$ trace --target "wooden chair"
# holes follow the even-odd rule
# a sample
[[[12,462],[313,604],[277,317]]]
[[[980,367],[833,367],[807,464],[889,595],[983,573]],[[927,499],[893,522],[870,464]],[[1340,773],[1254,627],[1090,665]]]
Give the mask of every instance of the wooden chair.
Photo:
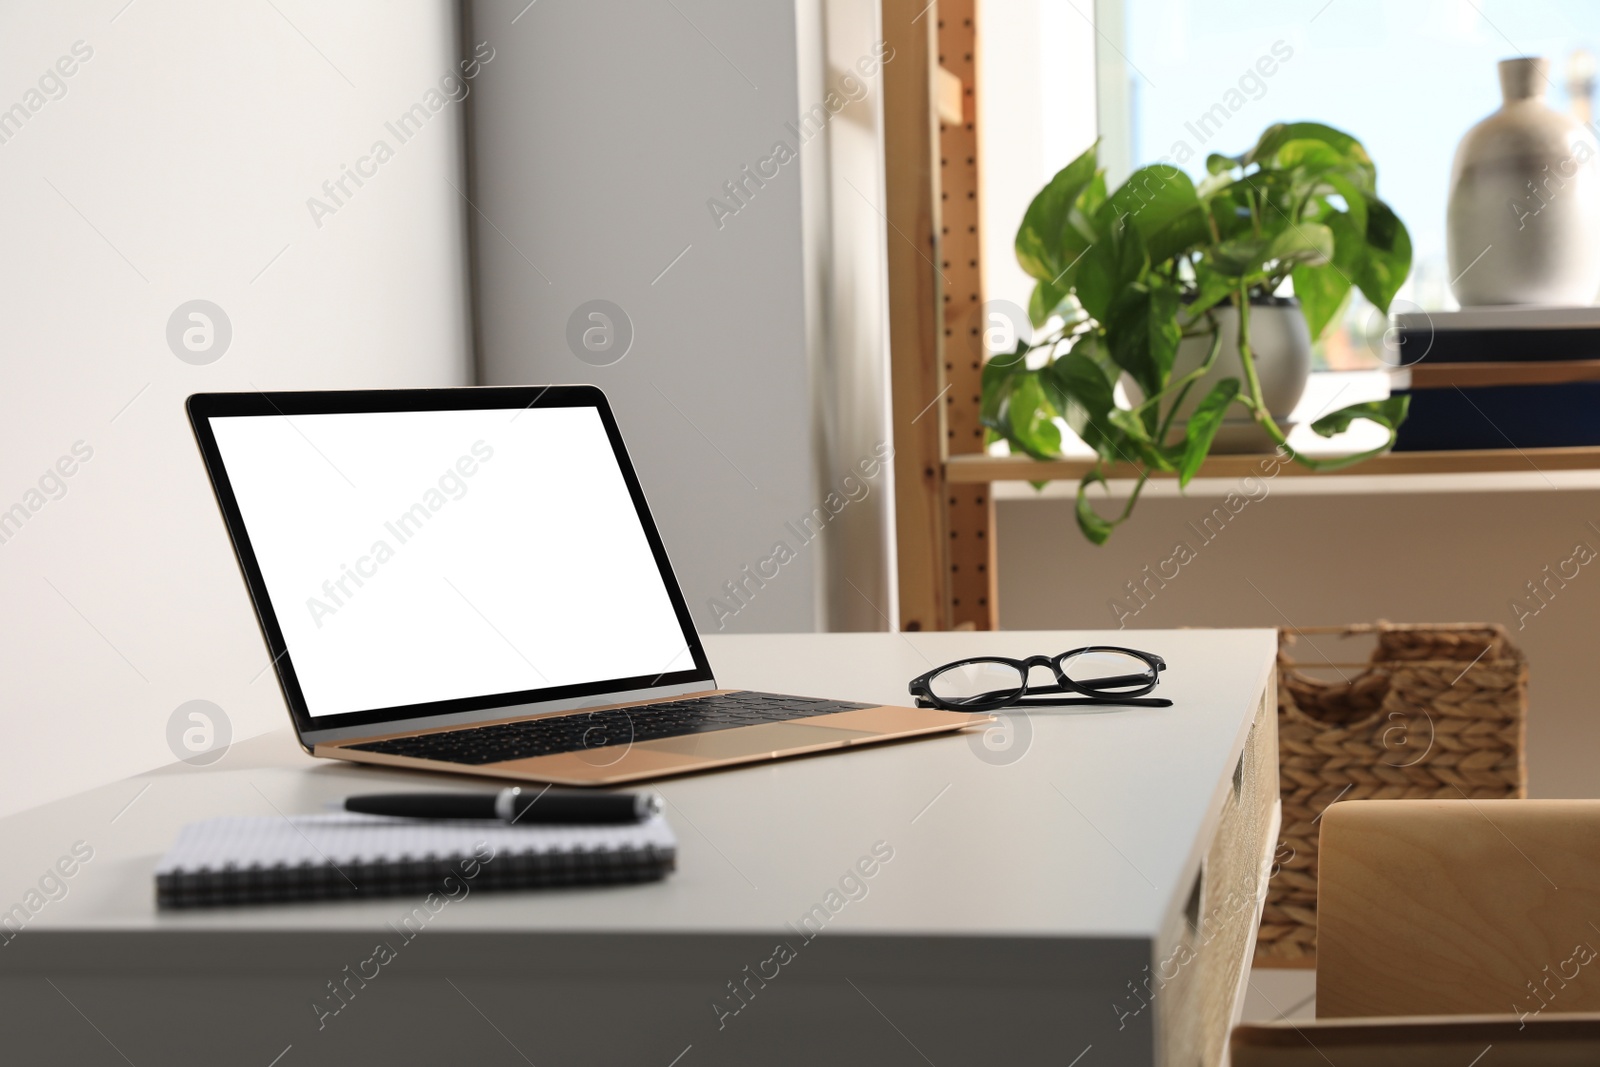
[[[1235,1067],[1439,1065],[1495,1067],[1600,1063],[1600,801],[1464,800],[1375,801],[1335,804],[1322,816],[1318,884],[1317,1021],[1237,1027],[1231,1041]]]
[[[1600,801],[1509,800],[1357,801],[1330,806],[1322,820],[1318,890],[1317,1008],[1318,1018],[1486,1013],[1600,1012]]]
[[[1531,1016],[1522,1022],[1516,1015],[1347,1019],[1237,1026],[1233,1031],[1230,1050],[1232,1067],[1500,1067],[1591,1067],[1600,1061],[1600,1013]]]

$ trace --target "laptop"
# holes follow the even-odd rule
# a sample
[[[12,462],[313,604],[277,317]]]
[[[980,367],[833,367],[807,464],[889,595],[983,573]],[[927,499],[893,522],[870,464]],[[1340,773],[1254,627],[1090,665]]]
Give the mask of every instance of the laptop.
[[[188,413],[301,745],[314,757],[572,786],[603,786],[947,732],[990,721],[992,716],[719,688],[604,394],[592,385],[422,390],[195,394],[187,402]]]

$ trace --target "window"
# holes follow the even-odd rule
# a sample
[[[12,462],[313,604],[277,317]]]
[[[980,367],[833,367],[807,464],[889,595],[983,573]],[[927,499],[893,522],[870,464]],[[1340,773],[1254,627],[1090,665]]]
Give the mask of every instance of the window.
[[[1364,141],[1378,167],[1379,191],[1406,223],[1413,242],[1413,270],[1391,311],[1453,309],[1446,260],[1445,224],[1450,168],[1461,135],[1500,105],[1496,61],[1515,55],[1544,55],[1552,61],[1551,105],[1589,118],[1600,39],[1600,3],[1591,0],[1078,0],[982,0],[983,213],[986,285],[992,297],[1025,306],[1032,281],[1016,266],[1011,241],[1028,202],[1052,175],[1098,137],[1112,185],[1139,166],[1164,160],[1202,177],[1208,152],[1243,152],[1272,121],[1311,119],[1345,129]],[[1294,419],[1302,423],[1337,405],[1388,395],[1388,380],[1379,358],[1388,320],[1355,292],[1346,313],[1315,348],[1315,373]],[[1290,439],[1310,452],[1359,450],[1382,442],[1381,429],[1359,422],[1348,435],[1326,442],[1301,425]]]
[[[1496,62],[1514,55],[1543,55],[1552,61],[1551,105],[1589,119],[1596,67],[1589,49],[1600,45],[1600,5],[1588,0],[1299,0],[1267,4],[1252,0],[1100,0],[1097,51],[1099,125],[1109,157],[1121,170],[1158,161],[1175,163],[1194,176],[1203,175],[1207,152],[1237,153],[1248,147],[1267,124],[1284,119],[1314,119],[1346,130],[1363,141],[1377,164],[1379,192],[1405,222],[1413,240],[1413,271],[1391,310],[1453,308],[1446,257],[1445,219],[1450,171],[1457,143],[1468,129],[1501,105]],[[1377,366],[1386,320],[1356,293],[1345,317],[1317,346],[1318,369],[1343,370]]]

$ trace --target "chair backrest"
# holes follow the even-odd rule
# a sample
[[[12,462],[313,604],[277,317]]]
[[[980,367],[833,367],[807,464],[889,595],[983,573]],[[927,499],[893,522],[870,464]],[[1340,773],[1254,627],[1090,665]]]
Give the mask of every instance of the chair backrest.
[[[1600,1014],[1549,1015],[1520,1021],[1516,1015],[1323,1020],[1239,1026],[1231,1033],[1231,1067],[1425,1067],[1592,1067],[1600,1061]]]
[[[1329,807],[1322,819],[1318,888],[1317,1017],[1514,1013],[1524,1020],[1550,1013],[1600,1012],[1600,801],[1512,800],[1408,800],[1343,802]]]

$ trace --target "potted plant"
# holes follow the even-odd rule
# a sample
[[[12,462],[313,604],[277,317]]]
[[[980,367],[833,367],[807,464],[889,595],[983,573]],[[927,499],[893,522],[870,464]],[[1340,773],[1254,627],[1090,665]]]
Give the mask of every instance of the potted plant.
[[[1269,126],[1252,149],[1238,156],[1211,155],[1199,186],[1178,168],[1163,164],[1142,168],[1109,194],[1094,146],[1059,172],[1029,205],[1014,243],[1019,262],[1036,281],[1028,313],[1036,329],[1060,324],[985,364],[981,415],[991,437],[1040,460],[1060,455],[1059,415],[1096,453],[1096,465],[1079,484],[1076,514],[1082,534],[1098,545],[1128,516],[1152,473],[1173,472],[1186,487],[1213,446],[1230,410],[1241,410],[1282,454],[1314,470],[1354,464],[1389,449],[1407,410],[1406,396],[1351,405],[1315,420],[1312,430],[1330,437],[1362,418],[1388,429],[1385,445],[1353,456],[1315,460],[1290,448],[1278,420],[1289,412],[1267,395],[1275,377],[1293,386],[1294,369],[1264,376],[1252,329],[1266,315],[1288,320],[1287,333],[1303,315],[1306,345],[1340,317],[1354,287],[1384,313],[1410,269],[1411,245],[1404,224],[1376,194],[1376,170],[1364,147],[1347,133],[1313,122]],[[1106,464],[1121,461],[1135,468],[1138,480],[1120,516],[1105,518],[1090,504],[1088,489],[1106,482]],[[1120,381],[1130,402],[1120,406],[1115,394]],[[1293,301],[1276,295],[1291,280]]]

